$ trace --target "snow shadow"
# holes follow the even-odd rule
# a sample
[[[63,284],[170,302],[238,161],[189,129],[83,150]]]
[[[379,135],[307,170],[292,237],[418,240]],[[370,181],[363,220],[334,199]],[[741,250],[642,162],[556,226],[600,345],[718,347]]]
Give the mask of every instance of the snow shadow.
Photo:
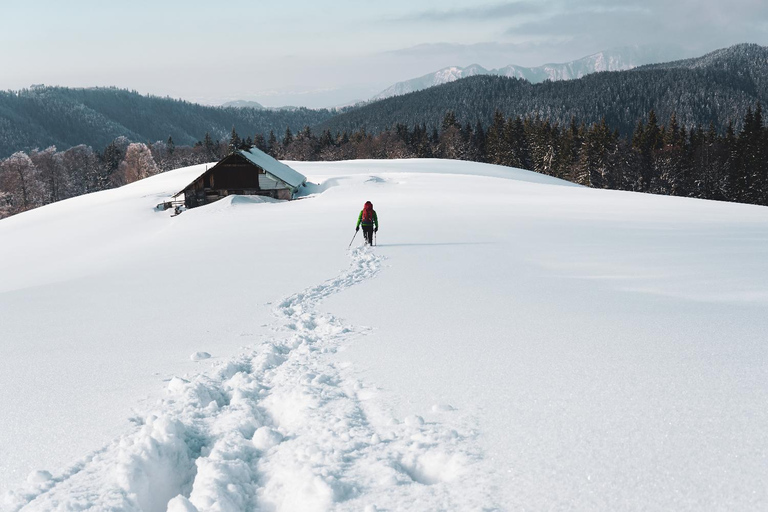
[[[408,243],[380,244],[376,244],[375,247],[407,247],[430,246],[450,246],[473,245],[490,245],[495,242],[435,242],[431,243],[427,242],[425,243]]]

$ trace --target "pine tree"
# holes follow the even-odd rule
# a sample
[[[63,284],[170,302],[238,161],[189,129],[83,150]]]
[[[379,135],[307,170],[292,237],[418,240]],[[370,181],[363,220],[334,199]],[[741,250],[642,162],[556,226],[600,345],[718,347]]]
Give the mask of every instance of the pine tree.
[[[558,159],[557,154],[559,147],[558,141],[559,137],[559,130],[555,127],[551,126],[548,120],[543,122],[538,118],[530,124],[526,134],[526,137],[530,151],[531,165],[530,170],[544,174],[550,175],[554,175],[554,168]]]
[[[738,161],[733,181],[733,187],[731,192],[734,196],[734,200],[741,202],[754,202],[754,177],[757,173],[756,166],[756,162],[754,157],[755,149],[754,145],[757,138],[755,116],[751,108],[752,107],[748,107],[744,120],[742,130],[739,134],[737,143],[739,155]]]
[[[270,130],[267,143],[267,153],[271,156],[276,157],[278,149],[278,142],[274,131]]]
[[[260,151],[267,152],[267,144],[265,140],[264,135],[260,133],[258,133],[254,135],[253,142],[253,146],[260,150]]]
[[[209,132],[206,132],[202,144],[203,149],[204,153],[204,157],[207,161],[211,161],[215,159],[216,153],[216,149],[217,145],[212,139]]]
[[[613,177],[609,175],[608,160],[607,156],[611,142],[611,135],[606,125],[604,117],[601,122],[593,125],[587,132],[580,153],[579,172],[577,176],[577,183],[597,188],[611,188],[613,184]]]
[[[487,132],[486,140],[487,156],[487,161],[494,164],[504,165],[506,159],[509,152],[508,144],[505,138],[505,129],[506,121],[504,116],[500,110],[496,110],[493,117],[493,121]]]
[[[443,119],[441,127],[441,132],[445,132],[451,127],[458,127],[459,125],[455,114],[452,110],[448,110]]]
[[[103,167],[96,180],[97,190],[105,190],[111,186],[111,177],[118,169],[119,165],[123,158],[124,152],[118,144],[116,140],[114,140],[104,150],[102,158]]]
[[[568,129],[563,131],[559,139],[555,162],[553,166],[553,175],[562,179],[573,180],[575,178],[579,156],[579,149],[581,145],[581,133],[583,130],[579,128],[576,118],[572,116]]]
[[[768,139],[764,125],[762,106],[760,102],[757,102],[754,115],[750,137],[751,138],[748,150],[752,156],[750,180],[751,189],[750,194],[749,201],[755,204],[768,204],[768,150],[766,146]]]
[[[643,143],[644,145],[643,150],[649,153],[662,147],[663,143],[663,139],[661,135],[661,131],[658,125],[657,117],[654,109],[651,109],[648,116],[648,121],[644,136]]]
[[[469,143],[470,149],[471,160],[482,162],[486,162],[486,135],[481,122],[477,119],[474,129],[471,134]]]
[[[429,158],[433,157],[433,153],[426,126],[427,125],[423,124],[420,126],[415,126],[413,132],[413,141],[415,153],[418,158]]]
[[[233,125],[228,145],[228,152],[233,153],[239,150],[242,146],[242,142],[239,136],[236,131],[235,127]]]
[[[502,138],[503,142],[502,151],[502,165],[525,169],[530,169],[528,154],[528,149],[525,126],[519,115],[514,120],[510,118],[505,121]]]
[[[664,144],[674,146],[682,146],[680,135],[680,128],[678,124],[675,111],[673,111],[670,117],[669,124],[669,128],[665,130],[664,139]]]
[[[334,139],[329,129],[324,130],[319,139],[319,145],[321,150],[335,145],[334,143]]]

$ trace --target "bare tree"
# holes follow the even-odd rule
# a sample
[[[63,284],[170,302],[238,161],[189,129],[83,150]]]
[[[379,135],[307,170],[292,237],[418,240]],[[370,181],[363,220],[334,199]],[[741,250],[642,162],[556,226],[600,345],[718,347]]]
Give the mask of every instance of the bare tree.
[[[40,205],[40,189],[37,177],[37,171],[34,164],[27,154],[23,152],[17,152],[0,163],[0,190],[5,193],[4,203],[6,201],[9,214],[13,214],[25,211]]]
[[[50,146],[42,151],[37,149],[30,152],[29,156],[37,169],[43,196],[41,199],[43,204],[49,204],[60,200],[66,197],[65,189],[67,188],[65,171],[62,160],[62,154],[57,152],[56,146]]]
[[[116,185],[123,185],[137,181],[153,175],[159,172],[158,168],[147,145],[143,143],[132,143],[127,147],[124,160],[120,163],[117,171],[114,176],[114,181]]]
[[[63,196],[66,198],[103,189],[102,166],[98,156],[90,146],[83,145],[79,145],[69,149],[61,154],[61,159],[65,174],[68,178],[66,182],[67,187]]]
[[[11,215],[11,211],[12,207],[10,194],[1,190],[0,191],[0,219],[4,218]]]

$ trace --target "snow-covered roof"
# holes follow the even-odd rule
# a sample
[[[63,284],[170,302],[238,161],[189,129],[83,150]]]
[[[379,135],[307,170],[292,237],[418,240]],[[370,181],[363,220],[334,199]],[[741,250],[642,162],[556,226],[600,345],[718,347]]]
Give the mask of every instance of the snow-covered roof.
[[[270,174],[278,178],[294,188],[297,188],[306,182],[306,177],[292,168],[258,149],[254,147],[249,150],[239,150],[238,152],[244,157]]]
[[[302,174],[285,164],[277,160],[269,155],[254,147],[249,150],[239,150],[234,154],[239,154],[271,175],[287,184],[293,188],[297,189],[306,182],[306,177]],[[171,197],[176,197],[180,195],[198,179],[203,175],[200,175],[188,185]],[[204,171],[209,172],[213,167]]]

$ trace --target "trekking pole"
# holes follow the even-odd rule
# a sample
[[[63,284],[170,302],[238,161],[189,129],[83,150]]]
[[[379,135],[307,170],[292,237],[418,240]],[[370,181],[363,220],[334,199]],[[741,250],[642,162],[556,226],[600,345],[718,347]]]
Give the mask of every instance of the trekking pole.
[[[352,240],[351,241],[348,247],[348,249],[352,247],[351,246],[354,241],[354,240],[356,237],[358,231],[356,230]]]

